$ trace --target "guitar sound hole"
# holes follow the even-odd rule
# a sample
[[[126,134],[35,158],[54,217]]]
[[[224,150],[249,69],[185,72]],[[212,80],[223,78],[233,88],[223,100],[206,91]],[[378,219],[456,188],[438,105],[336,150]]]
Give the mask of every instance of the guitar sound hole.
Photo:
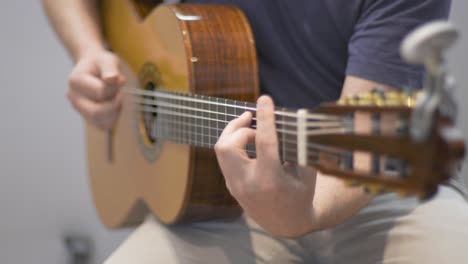
[[[142,112],[141,118],[142,116],[142,122],[145,136],[149,143],[153,145],[156,141],[157,135],[157,128],[156,124],[157,116],[157,107],[155,103],[155,97],[148,95],[142,95]],[[145,91],[155,91],[155,87],[154,83],[150,82],[145,86]]]

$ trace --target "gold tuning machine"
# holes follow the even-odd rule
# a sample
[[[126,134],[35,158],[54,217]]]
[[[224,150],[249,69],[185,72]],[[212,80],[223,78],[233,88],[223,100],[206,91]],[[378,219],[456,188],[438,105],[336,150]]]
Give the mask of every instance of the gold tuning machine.
[[[364,184],[363,187],[365,192],[369,194],[376,195],[382,194],[388,192],[389,190],[381,185],[379,184]]]
[[[348,180],[344,180],[345,185],[349,187],[358,187],[362,185],[359,181],[355,180],[351,180],[347,179]]]

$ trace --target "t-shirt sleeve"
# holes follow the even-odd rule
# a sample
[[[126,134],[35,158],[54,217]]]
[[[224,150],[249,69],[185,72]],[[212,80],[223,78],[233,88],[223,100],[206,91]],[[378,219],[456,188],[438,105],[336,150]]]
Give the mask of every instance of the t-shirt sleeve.
[[[401,88],[417,89],[422,87],[423,71],[422,67],[418,66],[409,65],[404,62],[399,54],[400,44],[404,37],[412,30],[426,22],[443,19],[447,19],[450,10],[451,0],[374,0],[369,2],[363,9],[355,26],[353,35],[351,37],[348,46],[349,57],[346,71],[347,75],[350,75],[374,81],[383,84]]]

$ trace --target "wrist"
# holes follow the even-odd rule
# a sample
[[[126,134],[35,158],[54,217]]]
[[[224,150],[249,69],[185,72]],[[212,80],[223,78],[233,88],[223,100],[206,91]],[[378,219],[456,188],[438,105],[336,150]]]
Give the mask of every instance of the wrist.
[[[98,44],[94,45],[87,45],[87,47],[81,48],[74,52],[73,57],[75,62],[87,57],[92,57],[104,52],[108,52],[104,44]]]

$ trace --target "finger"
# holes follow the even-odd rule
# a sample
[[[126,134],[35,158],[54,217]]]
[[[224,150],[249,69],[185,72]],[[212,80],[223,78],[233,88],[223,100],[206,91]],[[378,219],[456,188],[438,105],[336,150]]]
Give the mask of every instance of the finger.
[[[244,112],[243,114],[229,122],[225,128],[224,128],[222,134],[221,132],[220,138],[227,137],[228,137],[235,131],[242,127],[248,127],[251,123],[252,118],[252,114],[249,112]]]
[[[242,115],[228,123],[222,132],[215,146],[215,151],[220,152],[228,152],[234,149],[245,149],[246,145],[254,140],[255,134],[255,130],[248,128],[249,124],[250,126],[252,116],[250,112],[246,112],[242,114]]]
[[[79,94],[72,90],[70,90],[68,96],[69,99],[75,109],[84,117],[86,121],[100,128],[111,128],[115,122],[119,114],[122,103],[122,96],[119,94],[115,99],[111,101],[101,102],[95,102]]]
[[[121,73],[119,60],[118,57],[112,54],[107,53],[101,56],[100,56],[98,60],[97,61],[97,65],[99,69],[101,79],[107,84],[109,85],[113,85],[118,86],[123,77]]]
[[[266,96],[261,96],[257,102],[257,136],[255,140],[256,144],[257,156],[261,158],[263,157],[267,158],[271,160],[279,160],[278,142],[275,121],[274,110],[274,106],[273,102],[270,97]]]
[[[236,164],[236,160],[249,159],[248,155],[246,153],[246,147],[249,143],[254,141],[256,133],[257,132],[253,129],[243,127],[239,129],[235,132],[229,137],[220,138],[215,145],[214,148],[218,158],[223,160],[228,159],[230,163]]]
[[[227,152],[245,153],[246,148],[248,144],[254,142],[255,138],[256,132],[255,130],[250,128],[242,127],[237,130],[228,137],[220,138],[215,146],[218,145],[218,150],[221,146],[222,151]]]
[[[97,66],[100,73],[100,78],[104,83],[106,88],[105,91],[108,97],[112,98],[122,86],[125,83],[126,79],[122,73],[120,67],[120,62],[119,58],[111,53],[106,53],[99,57],[97,61]]]
[[[233,195],[239,192],[245,177],[251,169],[253,162],[246,153],[245,147],[248,142],[252,142],[255,137],[256,131],[250,128],[242,127],[237,130],[229,137],[220,140],[216,143],[215,148],[216,156],[222,172],[225,178],[226,186]]]
[[[118,90],[113,88],[106,84],[101,80],[97,77],[90,74],[76,72],[71,75],[69,79],[69,85],[71,89],[80,94],[92,100],[97,102],[108,101],[114,98]]]

